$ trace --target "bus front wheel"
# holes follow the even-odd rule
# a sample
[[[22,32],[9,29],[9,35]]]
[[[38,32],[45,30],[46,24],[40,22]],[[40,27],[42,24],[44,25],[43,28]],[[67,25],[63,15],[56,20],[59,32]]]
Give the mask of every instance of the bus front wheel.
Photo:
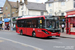
[[[36,33],[34,31],[32,34],[33,37],[36,37]]]

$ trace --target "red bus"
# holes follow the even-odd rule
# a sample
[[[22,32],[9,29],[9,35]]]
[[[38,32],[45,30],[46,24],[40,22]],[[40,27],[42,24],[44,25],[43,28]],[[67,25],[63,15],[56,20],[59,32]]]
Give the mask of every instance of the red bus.
[[[35,16],[33,17],[28,17],[18,18],[17,20],[16,27],[16,31],[17,33],[22,35],[23,34],[35,37],[39,37],[43,38],[56,36],[54,37],[60,37],[60,33],[59,24],[59,18],[55,16]]]

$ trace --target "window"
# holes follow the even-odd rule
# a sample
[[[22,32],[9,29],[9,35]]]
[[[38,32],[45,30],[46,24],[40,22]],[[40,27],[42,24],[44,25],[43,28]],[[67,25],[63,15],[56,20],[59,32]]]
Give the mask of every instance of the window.
[[[65,4],[65,2],[61,2],[61,5],[64,6]]]
[[[0,17],[0,21],[2,21],[2,17]]]
[[[24,6],[22,6],[21,10],[23,10]]]
[[[0,6],[0,12],[2,10]]]
[[[74,9],[75,7],[75,1],[74,3]]]
[[[50,9],[50,12],[52,12],[52,9]]]
[[[53,15],[51,13],[48,15]]]
[[[14,12],[11,13],[14,14]]]
[[[16,8],[16,6],[13,7]]]
[[[24,11],[22,11],[22,16],[24,16]]]
[[[50,3],[49,6],[50,7],[53,5]]]
[[[6,11],[8,8],[9,7],[6,7]]]
[[[6,17],[5,13],[4,16],[5,17]]]
[[[64,16],[64,13],[61,13],[62,16]]]
[[[61,12],[61,10],[58,11]]]
[[[45,12],[41,11],[41,15],[44,15],[44,13]]]
[[[10,14],[8,14],[8,17],[10,17]]]

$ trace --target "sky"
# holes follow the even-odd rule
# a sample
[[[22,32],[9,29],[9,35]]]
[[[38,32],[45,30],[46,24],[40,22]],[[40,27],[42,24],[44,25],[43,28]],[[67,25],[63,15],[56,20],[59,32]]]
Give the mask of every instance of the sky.
[[[48,0],[27,0],[30,2],[34,2],[43,3],[47,1]],[[3,7],[6,0],[0,0],[0,7]],[[17,0],[8,0],[11,1],[15,1],[16,3]],[[18,0],[19,1],[21,0]]]

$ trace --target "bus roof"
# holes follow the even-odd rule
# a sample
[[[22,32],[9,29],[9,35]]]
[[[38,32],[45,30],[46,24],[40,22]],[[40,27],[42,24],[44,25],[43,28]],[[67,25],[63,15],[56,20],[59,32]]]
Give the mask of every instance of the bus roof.
[[[28,19],[34,18],[38,18],[43,17],[45,19],[56,17],[57,17],[57,16],[45,15],[47,16],[44,15],[42,16],[20,16],[22,17],[17,19],[17,20]]]
[[[34,18],[38,18],[43,17],[45,20],[45,16],[21,16],[23,17],[16,19],[18,20],[27,19]]]

